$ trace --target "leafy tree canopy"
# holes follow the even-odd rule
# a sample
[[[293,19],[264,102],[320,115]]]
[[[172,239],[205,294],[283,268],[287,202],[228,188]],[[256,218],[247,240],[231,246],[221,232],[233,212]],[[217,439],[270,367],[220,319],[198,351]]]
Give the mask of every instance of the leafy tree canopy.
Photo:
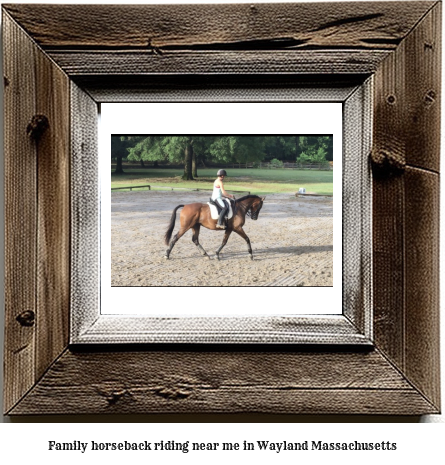
[[[198,162],[229,163],[245,163],[275,160],[284,161],[293,161],[322,163],[333,160],[333,136],[303,135],[279,136],[246,136],[242,135],[200,136],[193,135],[165,136],[135,135],[137,136],[112,136],[112,150],[111,157],[119,159],[126,158],[131,161],[169,162],[179,164],[184,164],[184,179],[192,179],[197,176],[196,166]]]

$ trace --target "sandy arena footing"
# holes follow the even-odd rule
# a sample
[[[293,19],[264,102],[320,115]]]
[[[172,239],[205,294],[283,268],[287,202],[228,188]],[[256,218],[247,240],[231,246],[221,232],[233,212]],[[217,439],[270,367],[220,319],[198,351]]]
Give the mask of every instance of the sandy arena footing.
[[[166,247],[162,241],[173,210],[177,205],[198,202],[206,202],[209,196],[208,192],[149,191],[111,192],[111,238],[112,244],[111,265],[112,286],[333,286],[333,203],[330,197],[296,197],[290,193],[267,195],[257,222],[247,218],[244,229],[251,241],[254,259],[250,260],[245,241],[233,232],[221,254],[219,261],[215,259],[215,252],[222,242],[223,232],[201,228],[200,243],[210,256],[210,260],[202,256],[191,240],[192,232],[188,231],[177,243],[173,249],[169,261],[164,258]],[[173,235],[179,229],[179,210]]]

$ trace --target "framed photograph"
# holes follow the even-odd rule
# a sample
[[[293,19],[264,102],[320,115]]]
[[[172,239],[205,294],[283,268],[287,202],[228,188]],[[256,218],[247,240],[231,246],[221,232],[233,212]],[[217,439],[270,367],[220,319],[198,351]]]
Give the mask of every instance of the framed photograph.
[[[440,412],[439,359],[439,211],[441,2],[178,5],[4,5],[2,10],[5,111],[6,316],[4,412],[10,415],[104,413],[167,413],[420,414]],[[170,157],[179,139],[194,136],[197,154],[220,157],[223,143],[235,158],[234,146],[249,137],[257,152],[279,140],[319,135],[333,137],[332,198],[319,207],[304,186],[295,186],[295,170],[289,168],[288,187],[243,187],[240,158],[225,159],[240,166],[222,166],[229,178],[213,175],[201,189],[189,180],[185,191],[163,191],[160,181],[150,177],[145,190],[111,191],[110,160],[113,134],[121,141],[156,144]],[[212,190],[226,186],[227,193],[242,187],[233,211],[249,200],[242,226],[229,219],[224,233],[216,232],[203,217]],[[202,244],[190,223],[191,216],[200,217]],[[305,212],[313,212],[312,229],[305,229]],[[219,241],[216,251],[203,245]],[[237,238],[223,239],[233,229]],[[321,280],[323,269],[332,280]]]

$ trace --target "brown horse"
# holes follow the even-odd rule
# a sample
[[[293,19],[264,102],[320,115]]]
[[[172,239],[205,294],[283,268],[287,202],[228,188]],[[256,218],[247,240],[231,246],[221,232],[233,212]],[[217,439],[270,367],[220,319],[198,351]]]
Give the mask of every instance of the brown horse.
[[[216,228],[217,220],[211,218],[210,208],[207,204],[201,203],[193,203],[186,205],[179,205],[173,211],[169,226],[165,235],[165,243],[168,247],[165,254],[167,260],[175,244],[189,229],[193,230],[192,240],[204,256],[210,258],[199,242],[199,234],[201,225],[208,229],[213,230],[222,231]],[[242,227],[245,222],[246,215],[251,217],[253,220],[257,220],[265,198],[254,195],[247,195],[235,201],[233,217],[228,222],[227,228],[224,235],[223,242],[216,252],[216,256],[219,261],[219,254],[227,242],[233,230],[246,241],[251,260],[253,257],[251,244],[249,239]],[[180,214],[180,229],[170,242],[176,219],[176,213],[178,209],[184,207]]]

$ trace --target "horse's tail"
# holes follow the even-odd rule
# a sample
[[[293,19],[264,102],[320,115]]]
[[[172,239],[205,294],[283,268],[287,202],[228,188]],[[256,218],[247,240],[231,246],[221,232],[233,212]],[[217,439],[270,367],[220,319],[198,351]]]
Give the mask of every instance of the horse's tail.
[[[184,205],[178,205],[173,211],[169,225],[164,237],[165,243],[168,247],[170,241],[175,224],[176,217],[176,213],[178,209],[184,207]]]

